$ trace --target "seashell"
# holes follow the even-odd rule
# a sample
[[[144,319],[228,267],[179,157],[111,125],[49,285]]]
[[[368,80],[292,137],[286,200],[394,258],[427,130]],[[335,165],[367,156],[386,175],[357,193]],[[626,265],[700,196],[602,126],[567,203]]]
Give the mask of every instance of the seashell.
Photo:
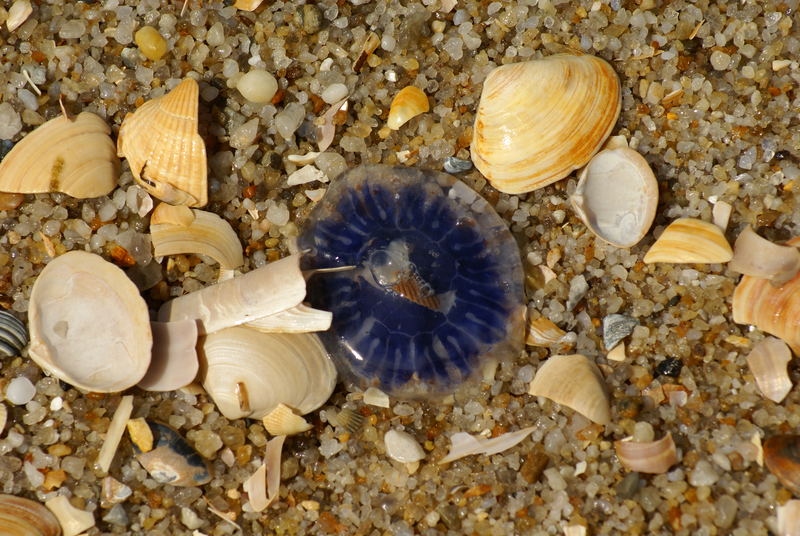
[[[585,526],[577,524],[578,525],[567,525],[563,527],[564,531],[564,536],[586,536],[587,532],[587,528]]]
[[[103,478],[101,486],[101,495],[102,505],[105,507],[123,502],[133,494],[131,488],[110,476],[107,476]]]
[[[133,410],[133,395],[127,395],[122,397],[113,417],[105,436],[104,441],[97,458],[96,465],[102,472],[107,473],[110,467],[119,445],[125,430],[126,424]]]
[[[795,354],[800,354],[800,273],[790,280],[779,286],[773,286],[769,280],[746,275],[742,277],[734,292],[732,305],[734,322],[741,324],[751,324],[768,333],[780,338],[787,343]],[[797,238],[789,242],[790,245],[800,242]]]
[[[153,347],[151,361],[145,376],[138,382],[137,386],[143,389],[151,391],[172,391],[190,384],[196,376],[199,366],[196,350],[197,336],[197,324],[192,320],[183,320],[174,322],[150,322],[153,341]]]
[[[153,442],[154,440],[152,431],[149,425],[145,419],[140,417],[135,419],[129,419],[126,425],[132,443],[138,448],[140,452],[145,453],[150,452],[153,448]]]
[[[364,165],[347,171],[332,182],[323,199],[313,208],[298,239],[299,250],[309,250],[303,259],[308,270],[353,267],[345,270],[314,273],[309,279],[309,305],[333,313],[332,329],[319,335],[349,382],[362,389],[375,386],[393,397],[417,398],[444,395],[481,374],[486,364],[517,356],[524,343],[525,315],[523,276],[519,248],[503,220],[494,211],[489,203],[467,185],[444,173],[407,167]]]
[[[550,320],[542,316],[534,318],[530,318],[528,322],[528,330],[526,340],[526,344],[532,346],[547,347],[557,343],[567,334]]]
[[[732,207],[729,203],[722,201],[717,201],[712,208],[712,215],[713,223],[719,227],[724,232],[727,228],[732,211]]]
[[[615,450],[620,461],[628,470],[651,474],[659,474],[667,472],[671,466],[678,462],[677,451],[671,433],[667,433],[664,437],[656,441],[635,442],[629,439],[619,441],[615,441]]]
[[[387,121],[387,126],[393,130],[397,130],[407,122],[418,115],[429,111],[429,105],[428,98],[422,90],[414,86],[407,86],[398,92],[392,101]]]
[[[165,224],[187,227],[191,225],[195,218],[195,214],[192,209],[184,205],[172,205],[161,202],[154,210],[150,220],[150,225]]]
[[[629,248],[637,244],[646,234],[654,219],[658,202],[658,184],[654,174],[647,162],[639,153],[624,146],[624,148],[602,150],[593,157],[580,173],[577,187],[570,199],[571,203],[577,214],[587,227],[600,239],[620,248]]]
[[[338,426],[341,426],[346,429],[349,433],[353,434],[358,431],[365,421],[365,418],[361,415],[350,409],[345,408],[340,410],[336,417],[336,422]]]
[[[800,495],[800,435],[776,435],[767,439],[763,444],[763,450],[764,462],[771,473],[787,488],[796,495]]]
[[[610,397],[601,373],[596,364],[584,355],[578,354],[552,356],[541,365],[530,385],[529,394],[548,398],[559,404],[569,407],[596,423],[606,425],[611,423]]]
[[[747,357],[747,362],[760,390],[765,397],[777,403],[781,402],[791,390],[793,385],[787,371],[787,366],[792,357],[790,349],[782,340],[772,337],[768,337],[755,345]]]
[[[625,342],[620,342],[606,353],[607,360],[620,362],[625,361],[626,357],[625,348]]]
[[[732,259],[728,265],[729,269],[746,275],[771,280],[774,285],[781,285],[792,279],[800,270],[800,252],[795,247],[777,245],[761,237],[748,224],[735,241],[733,250],[734,254]]]
[[[532,426],[526,428],[504,434],[488,439],[480,435],[472,435],[465,432],[456,432],[450,436],[451,446],[448,454],[436,463],[440,464],[448,463],[469,455],[484,454],[488,456],[502,452],[513,447],[525,439],[534,431],[536,427]]]
[[[733,256],[733,252],[721,229],[714,224],[691,218],[679,218],[671,223],[651,247],[643,259],[645,263],[665,262],[670,263],[724,263],[730,261]]]
[[[254,11],[264,0],[235,0],[234,7],[241,10],[248,11]]]
[[[8,536],[59,536],[61,532],[61,527],[58,521],[49,510],[39,503],[25,498],[2,494],[0,498],[0,534]]]
[[[631,334],[637,325],[639,325],[639,321],[632,317],[619,314],[610,314],[603,318],[603,342],[606,350],[612,350],[626,337]]]
[[[133,448],[139,462],[157,482],[177,486],[199,486],[209,482],[211,478],[209,467],[201,455],[194,450],[183,438],[178,432],[163,424],[155,422],[148,422],[154,438],[154,449],[148,452],[142,452],[134,443]]]
[[[422,460],[425,456],[424,450],[413,436],[407,432],[400,430],[392,429],[387,431],[384,437],[384,443],[387,455],[394,460],[403,463],[412,463]]]
[[[23,138],[0,163],[0,191],[18,193],[38,193],[61,192],[76,198],[93,198],[108,194],[115,188],[119,174],[119,161],[115,154],[110,128],[103,119],[93,113],[83,112],[73,119],[62,115],[44,123]]]
[[[22,321],[21,321],[9,311],[0,310],[0,354],[10,357],[19,355],[28,343],[28,335],[26,327]]]
[[[0,401],[0,438],[2,437],[4,429],[6,425],[8,417],[8,411],[5,405]]]
[[[8,10],[8,16],[6,20],[7,28],[9,32],[12,32],[25,22],[32,12],[32,6],[30,0],[15,0]]]
[[[189,225],[151,222],[150,228],[155,257],[189,253],[206,255],[219,262],[222,269],[230,270],[240,267],[244,262],[242,246],[236,233],[228,222],[216,214],[201,210],[193,209],[194,217]]]
[[[94,515],[90,512],[81,510],[74,507],[64,495],[58,495],[46,501],[45,505],[57,518],[63,532],[63,536],[75,536],[82,533],[95,525]]]
[[[474,164],[496,189],[506,193],[515,194],[532,191],[562,179],[587,163],[600,148],[611,132],[620,112],[621,98],[619,79],[611,66],[601,58],[588,55],[554,55],[541,59],[501,66],[490,72],[485,80],[475,120],[471,154]]]
[[[267,431],[273,436],[286,435],[293,435],[305,432],[311,429],[313,426],[300,416],[295,413],[291,408],[281,403],[261,420]]]
[[[775,508],[777,516],[777,536],[800,536],[800,500],[793,499]]]
[[[379,407],[388,408],[390,407],[390,399],[388,395],[382,391],[374,387],[370,387],[365,390],[363,394],[363,402],[368,405]]]
[[[332,321],[332,313],[311,308],[303,304],[301,304],[283,311],[249,322],[243,325],[265,332],[302,333],[309,332],[324,331],[330,328]]]
[[[302,415],[319,408],[330,396],[336,383],[336,371],[330,358],[316,335],[310,334],[270,334],[243,327],[232,327],[207,335],[199,346],[201,366],[200,376],[203,386],[225,416],[230,419],[246,417],[261,419],[270,413],[281,403],[295,409]]]
[[[126,116],[120,128],[117,141],[117,153],[128,160],[132,174],[137,183],[155,197],[170,204],[200,207],[207,205],[207,170],[205,145],[198,132],[198,98],[199,90],[197,82],[190,78],[186,78],[167,94],[147,102],[133,113]]]
[[[64,254],[50,261],[37,278],[32,288],[28,314],[31,342],[28,355],[41,367],[58,378],[79,388],[97,392],[115,392],[124,390],[136,384],[146,373],[151,357],[152,339],[148,309],[137,288],[121,269],[97,255],[75,250]]]

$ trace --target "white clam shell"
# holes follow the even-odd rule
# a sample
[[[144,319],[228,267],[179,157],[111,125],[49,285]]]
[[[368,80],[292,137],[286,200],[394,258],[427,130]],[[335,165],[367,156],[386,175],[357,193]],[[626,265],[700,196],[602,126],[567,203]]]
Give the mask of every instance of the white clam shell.
[[[599,368],[593,361],[581,354],[559,355],[549,357],[539,369],[530,385],[529,394],[548,398],[559,404],[569,407],[596,423],[606,425],[611,423],[610,396]]]
[[[777,403],[781,402],[792,389],[793,385],[787,371],[787,366],[792,357],[791,352],[786,343],[776,337],[768,337],[755,345],[747,357],[747,363],[754,376],[759,389],[765,397]]]
[[[425,452],[413,436],[404,431],[392,429],[385,434],[384,439],[387,455],[391,458],[402,463],[412,463],[422,460],[425,456]]]
[[[262,419],[282,403],[304,414],[311,412],[327,401],[336,384],[336,370],[329,356],[316,335],[304,333],[300,334],[265,333],[245,327],[232,327],[207,335],[200,345],[201,379],[204,387],[225,417],[232,419],[246,417]]]
[[[645,236],[654,219],[658,202],[658,183],[649,165],[639,153],[625,146],[613,149],[606,149],[595,155],[581,172],[576,190],[571,199],[572,206],[586,226],[599,238],[617,247],[628,248],[636,244]]]

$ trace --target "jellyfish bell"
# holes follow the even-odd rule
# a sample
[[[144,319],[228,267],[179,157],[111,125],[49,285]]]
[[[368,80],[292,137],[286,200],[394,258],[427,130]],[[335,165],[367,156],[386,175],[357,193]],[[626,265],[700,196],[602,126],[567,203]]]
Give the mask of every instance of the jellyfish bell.
[[[351,270],[316,272],[309,281],[308,299],[313,306],[333,312],[332,328],[320,335],[345,380],[360,388],[377,387],[395,397],[412,398],[445,396],[477,375],[489,362],[515,358],[523,348],[525,310],[522,265],[518,248],[508,228],[485,199],[454,177],[437,171],[369,164],[348,170],[335,180],[305,221],[297,243],[305,251],[304,268],[311,270],[353,266]]]

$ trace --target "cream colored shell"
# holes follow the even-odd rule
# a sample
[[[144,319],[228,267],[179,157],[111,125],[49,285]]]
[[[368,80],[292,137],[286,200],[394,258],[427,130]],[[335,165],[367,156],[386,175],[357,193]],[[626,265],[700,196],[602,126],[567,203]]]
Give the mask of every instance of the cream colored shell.
[[[724,263],[730,261],[733,256],[733,252],[722,231],[719,227],[711,223],[691,218],[680,218],[670,223],[643,258],[645,263],[663,262],[668,263]]]
[[[611,66],[600,58],[587,55],[555,55],[541,59],[501,66],[491,71],[485,80],[475,120],[471,152],[473,163],[497,190],[513,194],[532,191],[564,178],[574,170],[584,166],[600,148],[613,129],[621,108],[620,81]]]
[[[207,204],[207,170],[205,145],[198,132],[198,83],[188,77],[167,94],[147,102],[133,113],[126,116],[119,130],[116,152],[128,160],[134,179],[154,197],[171,204],[201,207]]]
[[[119,163],[110,134],[110,129],[104,120],[93,113],[83,112],[74,118],[59,116],[44,123],[23,138],[0,163],[0,191],[18,193],[37,193],[62,192],[77,198],[93,198],[108,194],[115,188],[119,174]]]
[[[135,385],[146,374],[151,358],[152,339],[148,309],[137,288],[121,269],[97,255],[81,251],[71,251],[52,260],[39,275],[32,288],[28,314],[30,337],[29,355],[38,365],[58,378],[80,388],[97,392],[118,392]]]
[[[216,214],[206,211],[195,209],[188,209],[193,211],[193,217],[188,225],[168,223],[151,223],[150,229],[155,256],[162,256],[191,253],[207,255],[220,263],[221,269],[232,270],[241,266],[244,262],[242,246],[236,233],[228,222]]]
[[[792,358],[791,351],[785,342],[775,337],[768,337],[755,345],[747,357],[747,363],[754,376],[759,389],[765,397],[779,404],[786,397],[793,387],[792,382],[788,374],[787,367]]]
[[[209,334],[200,344],[201,379],[203,386],[225,416],[230,419],[246,417],[262,419],[282,403],[296,410],[302,415],[319,408],[331,395],[336,383],[336,369],[316,334],[290,334],[264,333],[245,327],[231,327]]]
[[[529,387],[529,394],[548,398],[559,404],[569,407],[596,423],[606,425],[611,423],[610,396],[601,373],[596,364],[584,355],[578,354],[571,355],[557,355],[549,358],[541,365]]]
[[[626,147],[613,149],[604,149],[594,156],[579,175],[579,181],[575,192],[570,199],[574,209],[586,226],[600,239],[621,248],[629,248],[635,245],[645,236],[654,219],[658,202],[658,184],[654,174],[647,162],[639,153]]]
[[[654,441],[638,442],[630,440],[623,440],[614,442],[617,455],[620,461],[628,470],[651,474],[661,474],[667,472],[671,466],[678,462],[678,457],[676,447],[670,433],[667,433],[662,439]]]

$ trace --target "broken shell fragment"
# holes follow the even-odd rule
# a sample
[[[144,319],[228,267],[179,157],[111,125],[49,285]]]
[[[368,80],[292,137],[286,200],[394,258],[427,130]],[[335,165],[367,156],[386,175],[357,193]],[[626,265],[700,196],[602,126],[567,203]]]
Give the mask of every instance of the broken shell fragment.
[[[387,126],[393,130],[397,130],[408,121],[416,116],[429,111],[429,105],[428,98],[422,90],[414,86],[408,86],[399,91],[392,101],[387,121]]]
[[[659,474],[667,472],[671,466],[678,462],[677,451],[671,433],[667,433],[664,437],[656,441],[637,442],[628,439],[615,442],[615,450],[620,461],[628,470],[651,474]]]
[[[27,330],[23,322],[21,321],[9,311],[0,310],[0,354],[10,357],[19,355],[28,343],[28,335]]]
[[[273,410],[262,419],[264,426],[269,433],[274,436],[285,435],[293,435],[305,432],[311,429],[313,426],[300,416],[295,413],[291,408],[281,403]]]
[[[90,512],[74,508],[65,495],[59,495],[46,501],[45,505],[56,517],[63,531],[63,536],[75,536],[82,533],[95,525],[94,515]]]
[[[150,364],[144,377],[138,382],[137,386],[143,389],[151,391],[172,391],[190,384],[194,379],[199,368],[199,364],[195,347],[197,342],[197,323],[192,320],[183,320],[174,322],[150,322],[153,340],[152,355]]]
[[[226,418],[232,419],[246,417],[262,419],[282,403],[297,410],[302,415],[319,408],[331,395],[336,383],[336,372],[333,363],[316,335],[310,334],[292,334],[264,333],[245,327],[232,327],[210,334],[201,342],[200,351],[201,368],[200,375],[203,386]],[[237,388],[239,384],[243,385],[246,399],[243,405],[241,396],[237,396]]]
[[[324,311],[312,308],[303,304],[288,309],[247,323],[245,325],[263,332],[301,333],[321,331],[325,331],[330,328],[332,321],[332,313],[328,311]]]
[[[544,317],[529,318],[526,340],[526,344],[531,346],[546,347],[556,344],[567,334],[550,320]]]
[[[7,28],[9,32],[12,32],[25,22],[32,12],[33,10],[30,0],[15,0],[8,11],[8,17],[6,21]]]
[[[540,59],[501,66],[491,71],[485,80],[475,120],[471,154],[474,164],[496,189],[511,194],[529,192],[562,179],[574,170],[584,166],[600,148],[615,124],[621,108],[621,96],[619,79],[611,66],[601,58],[588,55],[571,55],[561,54]]]
[[[37,278],[32,288],[28,314],[31,342],[28,354],[40,367],[60,379],[80,388],[96,392],[115,392],[124,390],[136,384],[146,373],[151,357],[152,339],[148,309],[137,288],[121,269],[96,254],[75,250],[62,255],[50,261]]]
[[[777,519],[777,536],[800,536],[800,500],[790,500],[782,505],[776,507]]]
[[[171,205],[162,201],[154,210],[150,220],[150,225],[163,224],[168,224],[188,227],[195,220],[195,215],[192,209],[184,205]]]
[[[596,423],[606,425],[611,423],[610,397],[602,375],[596,364],[584,355],[578,354],[552,356],[541,365],[530,385],[529,394],[536,396],[543,396],[559,404],[569,407]]]
[[[131,488],[110,476],[103,477],[101,488],[101,503],[104,507],[123,502],[133,494]]]
[[[788,344],[796,354],[800,354],[800,273],[792,279],[779,286],[773,286],[769,280],[746,275],[742,277],[734,292],[732,306],[734,322],[741,324],[751,324],[768,333],[780,338]],[[794,239],[790,244],[796,243],[799,239]]]
[[[104,441],[97,458],[96,467],[104,473],[107,473],[110,467],[117,450],[128,420],[133,410],[133,395],[127,395],[122,397],[106,433]]]
[[[192,78],[186,78],[168,93],[145,103],[133,113],[126,116],[120,128],[117,143],[117,153],[128,160],[132,174],[137,183],[155,197],[170,204],[201,207],[207,204],[207,170],[205,145],[198,132],[198,104],[199,86]]]
[[[621,248],[629,248],[635,245],[645,236],[654,219],[658,202],[658,183],[647,161],[638,152],[625,147],[601,151],[593,157],[579,175],[579,180],[575,193],[570,197],[571,204],[582,221],[599,239]]]
[[[103,119],[93,113],[83,112],[73,119],[62,115],[48,121],[25,136],[0,163],[0,191],[18,193],[38,193],[61,192],[76,198],[94,198],[108,194],[115,188],[119,174],[119,161],[115,153],[109,127]]]
[[[721,229],[714,224],[691,218],[680,218],[671,223],[651,247],[643,259],[645,263],[665,262],[670,263],[725,263],[731,260],[733,256],[733,252]]]
[[[212,212],[194,209],[192,220],[189,225],[151,222],[150,228],[155,257],[189,253],[206,255],[219,262],[222,269],[230,270],[240,267],[244,262],[242,246],[236,233],[228,222]]]
[[[11,536],[59,536],[61,532],[61,527],[58,521],[49,510],[39,503],[28,499],[11,495],[0,495],[0,534]]]
[[[403,463],[411,463],[419,461],[425,457],[425,452],[413,436],[406,432],[401,430],[392,429],[387,431],[384,437],[384,442],[387,455],[394,460]]]
[[[198,486],[209,482],[211,478],[208,465],[202,457],[182,438],[178,432],[163,424],[155,422],[148,422],[154,438],[154,449],[144,454],[134,443],[134,450],[138,461],[157,482],[177,486]]]
[[[800,251],[795,247],[777,245],[761,237],[748,224],[735,241],[733,250],[734,254],[732,259],[728,265],[729,269],[746,275],[770,280],[776,285],[781,285],[792,279],[800,270]]]
[[[771,473],[787,488],[796,495],[800,495],[800,435],[777,435],[769,438],[763,443],[764,462]]]
[[[747,357],[747,363],[754,376],[759,389],[765,397],[777,403],[781,402],[791,390],[793,385],[787,371],[787,366],[792,357],[789,347],[780,339],[773,337],[768,337],[755,345]]]

